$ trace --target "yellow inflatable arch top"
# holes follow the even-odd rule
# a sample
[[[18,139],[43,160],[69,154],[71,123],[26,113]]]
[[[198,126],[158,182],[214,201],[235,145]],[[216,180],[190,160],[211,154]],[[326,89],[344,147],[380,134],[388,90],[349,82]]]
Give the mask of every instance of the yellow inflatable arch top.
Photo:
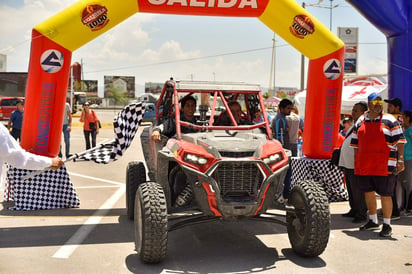
[[[72,52],[115,26],[135,13],[142,12],[188,15],[250,17],[256,17],[277,34],[310,59],[309,64],[303,152],[308,158],[330,158],[334,146],[337,141],[339,124],[343,73],[342,69],[344,49],[344,43],[332,33],[314,17],[293,0],[123,0],[119,1],[113,0],[81,0],[34,27],[32,33],[31,53],[26,94],[25,115],[23,123],[22,146],[27,150],[41,155],[56,156],[59,150],[64,107],[66,96]]]

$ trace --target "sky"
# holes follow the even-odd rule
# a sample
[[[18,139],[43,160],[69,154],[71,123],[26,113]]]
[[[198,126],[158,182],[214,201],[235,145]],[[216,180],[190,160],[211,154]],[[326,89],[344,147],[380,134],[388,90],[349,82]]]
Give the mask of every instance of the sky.
[[[169,15],[137,13],[110,30],[73,52],[71,61],[82,63],[84,80],[98,80],[99,95],[103,95],[103,83],[104,75],[119,76],[135,76],[137,93],[143,93],[144,82],[163,82],[172,77],[177,80],[244,82],[258,84],[267,89],[271,84],[273,32],[256,18],[242,18]],[[7,72],[27,72],[30,54],[31,32],[34,26],[46,20],[77,1],[69,0],[0,0],[0,16],[2,23],[0,27],[0,54],[7,54]],[[329,0],[305,0],[306,9],[327,27],[330,28],[330,16],[332,11],[332,30],[336,35],[338,27],[359,27],[358,74],[387,74],[387,48],[385,36],[360,15],[350,4],[343,0],[333,0],[331,10]],[[299,52],[275,34],[275,60],[274,64],[275,86],[300,88],[300,76],[301,56]],[[295,1],[300,5],[304,1]]]

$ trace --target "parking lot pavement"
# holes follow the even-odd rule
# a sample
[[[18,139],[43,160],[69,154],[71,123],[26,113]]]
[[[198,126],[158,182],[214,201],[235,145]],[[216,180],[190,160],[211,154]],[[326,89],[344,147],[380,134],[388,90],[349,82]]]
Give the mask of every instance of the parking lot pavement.
[[[248,221],[236,222],[220,222],[191,226],[169,233],[168,256],[162,263],[155,265],[145,265],[140,262],[134,250],[134,231],[133,222],[126,217],[124,187],[127,163],[134,160],[143,160],[138,135],[130,148],[120,160],[106,165],[82,161],[70,162],[66,165],[81,202],[80,208],[31,211],[7,211],[8,204],[0,194],[0,273],[197,273],[378,273],[412,273],[412,217],[405,217],[393,222],[393,236],[389,239],[378,238],[377,232],[358,231],[359,224],[354,224],[339,215],[349,210],[348,202],[330,203],[332,224],[329,242],[325,252],[316,258],[302,258],[294,254],[290,246],[286,228],[272,223],[260,223]],[[72,129],[72,153],[84,151],[84,141],[81,129]],[[113,131],[109,128],[102,130],[98,137],[98,143],[113,139]],[[1,195],[5,189],[3,184],[0,189]]]

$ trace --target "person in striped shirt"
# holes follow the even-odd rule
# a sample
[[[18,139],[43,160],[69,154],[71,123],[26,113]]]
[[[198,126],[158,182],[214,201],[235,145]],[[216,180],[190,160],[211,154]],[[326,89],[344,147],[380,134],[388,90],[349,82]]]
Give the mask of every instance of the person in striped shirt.
[[[365,194],[365,198],[369,214],[369,222],[359,228],[362,230],[377,230],[379,227],[377,216],[377,209],[376,192],[381,196],[383,216],[383,224],[382,229],[379,234],[382,237],[390,237],[392,233],[392,229],[390,225],[392,210],[392,200],[391,196],[395,186],[396,178],[395,174],[402,171],[404,168],[403,156],[404,152],[404,145],[406,141],[400,124],[392,115],[383,113],[383,101],[381,95],[372,92],[368,97],[368,111],[357,120],[351,138],[351,146],[355,148],[355,173],[359,187]]]

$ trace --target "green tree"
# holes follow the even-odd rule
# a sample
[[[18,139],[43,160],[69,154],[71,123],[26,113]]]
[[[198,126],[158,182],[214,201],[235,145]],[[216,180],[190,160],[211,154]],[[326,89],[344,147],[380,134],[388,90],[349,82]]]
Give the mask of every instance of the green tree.
[[[125,106],[128,101],[127,92],[126,93],[121,91],[113,86],[109,88],[108,96],[113,98],[115,106],[118,104]]]

